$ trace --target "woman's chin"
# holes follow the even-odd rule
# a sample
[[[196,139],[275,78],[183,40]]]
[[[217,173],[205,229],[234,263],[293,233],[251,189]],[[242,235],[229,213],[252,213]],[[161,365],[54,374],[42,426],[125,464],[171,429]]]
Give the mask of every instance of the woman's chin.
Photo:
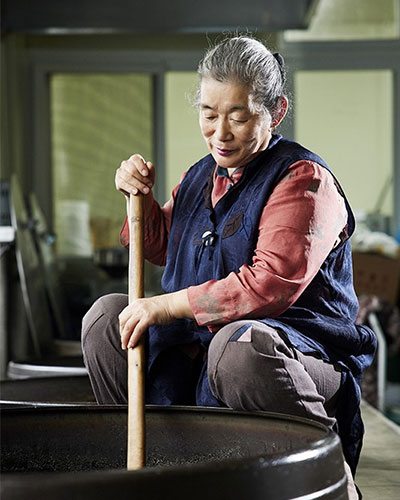
[[[219,155],[218,153],[211,152],[212,155],[216,163],[220,166],[224,168],[235,168],[238,166],[237,163],[237,158],[234,157],[237,155],[232,155],[228,157],[226,156]]]

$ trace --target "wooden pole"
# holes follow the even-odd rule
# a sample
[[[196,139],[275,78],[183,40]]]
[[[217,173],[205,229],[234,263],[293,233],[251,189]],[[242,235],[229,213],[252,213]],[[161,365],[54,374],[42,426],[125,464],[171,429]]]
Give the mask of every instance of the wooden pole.
[[[128,349],[128,429],[127,452],[127,470],[136,470],[145,466],[145,420],[144,373],[145,367],[144,342],[142,338],[138,345],[132,349]],[[135,299],[144,297],[144,267],[143,244],[144,204],[143,195],[131,195],[129,203],[129,221],[130,233],[129,256],[128,286],[129,292],[129,304]]]

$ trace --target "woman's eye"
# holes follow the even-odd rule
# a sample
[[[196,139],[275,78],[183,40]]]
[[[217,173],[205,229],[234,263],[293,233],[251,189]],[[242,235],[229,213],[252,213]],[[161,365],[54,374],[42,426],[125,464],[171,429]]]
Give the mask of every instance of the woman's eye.
[[[213,116],[205,116],[205,119],[209,121],[211,121],[215,119],[217,117]]]
[[[233,119],[231,120],[235,123],[246,123],[247,121],[247,119]]]

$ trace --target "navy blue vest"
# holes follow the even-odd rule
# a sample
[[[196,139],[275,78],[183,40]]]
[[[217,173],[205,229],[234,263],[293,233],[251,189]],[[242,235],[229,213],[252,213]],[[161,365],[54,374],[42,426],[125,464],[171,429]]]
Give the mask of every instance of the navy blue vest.
[[[300,160],[311,160],[330,170],[321,158],[296,143],[284,139],[280,136],[273,136],[268,148],[247,165],[239,182],[233,186],[213,208],[211,204],[211,195],[215,162],[210,154],[190,168],[181,184],[174,204],[165,271],[161,282],[165,292],[172,292],[213,279],[217,280],[225,277],[231,272],[237,272],[243,264],[251,265],[257,241],[260,216],[273,189],[285,175],[289,166]],[[341,364],[344,372],[341,404],[338,413],[339,430],[347,459],[354,471],[360,447],[362,424],[357,411],[360,396],[358,383],[362,370],[371,362],[376,345],[375,336],[367,327],[354,324],[359,307],[353,286],[351,249],[349,239],[354,230],[354,216],[345,197],[342,192],[348,212],[347,238],[329,254],[316,276],[295,303],[278,318],[259,318],[259,320],[286,333],[291,344],[302,352],[317,352],[323,359]],[[184,320],[168,328],[171,333],[167,335],[172,343],[187,342],[200,338],[206,348],[212,336],[206,328],[200,328],[192,321]]]

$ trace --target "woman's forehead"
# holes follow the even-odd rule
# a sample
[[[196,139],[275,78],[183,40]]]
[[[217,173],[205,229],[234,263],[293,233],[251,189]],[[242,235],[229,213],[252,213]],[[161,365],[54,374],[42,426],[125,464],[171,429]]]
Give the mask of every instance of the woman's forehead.
[[[216,109],[222,107],[232,112],[250,109],[251,98],[248,86],[234,82],[221,82],[211,78],[202,79],[200,86],[200,109]]]

